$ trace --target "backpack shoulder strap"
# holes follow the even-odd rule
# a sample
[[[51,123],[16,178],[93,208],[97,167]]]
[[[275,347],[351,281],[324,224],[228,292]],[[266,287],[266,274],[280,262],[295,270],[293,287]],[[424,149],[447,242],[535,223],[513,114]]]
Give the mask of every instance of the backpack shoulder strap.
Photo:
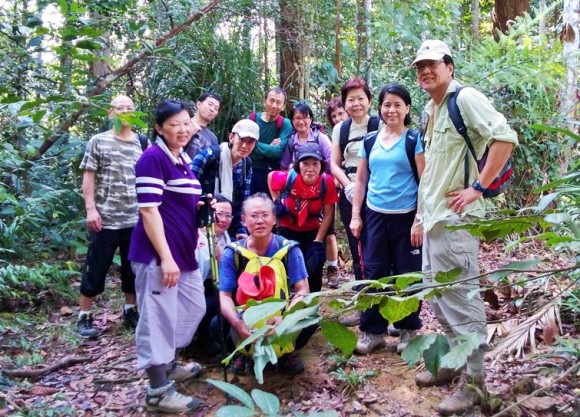
[[[226,247],[231,248],[234,252],[235,267],[236,267],[237,272],[238,276],[243,270],[248,261],[258,257],[256,253],[246,248],[245,245],[247,238],[245,238],[238,241],[229,243]],[[244,258],[245,262],[241,261],[240,257]]]
[[[412,169],[415,180],[418,185],[420,180],[419,178],[418,171],[415,158],[415,151],[417,142],[419,135],[419,131],[412,129],[408,129],[405,140],[405,148],[408,160]]]
[[[255,122],[256,122],[257,115],[256,112],[251,112],[249,115],[249,119]]]
[[[250,157],[246,157],[242,159],[243,168],[242,166],[243,172],[244,181],[246,180],[249,175],[249,172],[252,167],[252,161]]]
[[[148,138],[145,135],[139,134],[137,135],[142,149],[142,151],[144,151],[148,148],[149,144]]]
[[[352,119],[350,118],[344,121],[343,121],[341,126],[340,133],[340,140],[341,158],[344,159],[344,154],[348,141]]]
[[[297,172],[293,169],[292,169],[288,171],[287,176],[286,183],[284,188],[281,192],[281,193],[280,197],[283,199],[287,198],[291,191],[297,177]]]
[[[475,161],[477,161],[477,157],[472,143],[468,135],[466,126],[457,103],[457,97],[459,93],[465,86],[458,86],[455,91],[448,98],[447,103],[447,107],[450,119],[451,119],[454,126],[457,131],[464,139],[468,148],[468,151],[465,155],[464,172],[465,170],[464,181],[464,188],[468,188],[469,184],[469,163],[468,152],[472,155]]]
[[[276,129],[279,131],[281,131],[283,125],[284,119],[284,117],[280,115],[278,115],[276,119]]]
[[[380,121],[379,117],[376,115],[371,115],[369,119],[367,125],[367,133],[370,132],[377,131],[379,127]]]
[[[286,256],[289,250],[294,246],[299,245],[297,241],[287,239],[279,235],[275,235],[275,238],[278,243],[279,247],[278,251],[270,258],[275,259],[282,261]]]
[[[324,201],[326,196],[327,188],[327,176],[325,172],[324,171],[321,175],[321,179],[320,192],[322,204],[324,207]]]
[[[210,147],[211,151],[215,157],[213,169],[215,173],[215,179],[218,183],[218,190],[221,195],[222,190],[221,185],[221,180],[219,172],[219,168],[221,153],[221,149],[219,145],[211,145]],[[211,189],[211,193],[215,192]],[[214,184],[214,190],[215,188],[215,182]]]
[[[374,132],[367,133],[367,134],[363,142],[363,144],[367,158],[367,163],[369,174],[370,172],[370,166],[369,162],[370,154],[378,136],[378,131],[374,131]]]

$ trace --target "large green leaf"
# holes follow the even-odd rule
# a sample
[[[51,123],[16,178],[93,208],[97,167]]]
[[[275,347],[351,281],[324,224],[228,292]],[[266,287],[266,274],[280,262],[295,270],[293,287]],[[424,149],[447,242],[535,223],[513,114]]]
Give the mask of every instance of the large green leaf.
[[[251,409],[237,405],[227,405],[217,410],[215,417],[247,417],[258,416],[257,412]]]
[[[279,314],[286,307],[286,303],[283,301],[272,301],[268,302],[267,300],[258,305],[248,308],[243,314],[243,319],[248,329],[252,328],[259,322],[274,315]]]
[[[436,333],[428,333],[430,334],[420,335],[412,339],[407,346],[403,351],[401,355],[402,359],[410,366],[414,366],[421,360],[423,356],[423,352],[430,346],[434,343],[437,335]]]
[[[236,355],[236,353],[255,342],[258,339],[263,337],[268,332],[274,327],[270,325],[266,325],[257,330],[252,331],[249,337],[243,340],[229,356],[225,358],[222,362],[227,365],[232,358]]]
[[[236,385],[225,382],[212,379],[207,379],[207,382],[215,386],[233,398],[245,405],[248,409],[253,410],[254,408],[254,403],[251,398],[250,395]]]
[[[353,332],[337,321],[323,319],[321,326],[322,333],[329,343],[341,350],[342,354],[345,356],[350,356],[356,347],[357,337]]]
[[[304,308],[286,315],[285,313],[283,320],[276,326],[276,335],[281,336],[286,333],[288,329],[296,325],[299,321],[308,319],[317,318],[318,314],[319,306],[318,304],[311,307]],[[293,333],[296,330],[292,330]]]
[[[572,216],[568,213],[549,213],[551,214],[547,214],[544,218],[545,221],[556,224],[564,223],[573,221],[572,220]]]
[[[251,395],[255,402],[258,407],[267,415],[277,415],[280,409],[280,402],[278,398],[274,395],[270,393],[258,389],[254,389],[251,391]]]
[[[395,277],[396,289],[401,290],[406,289],[410,285],[417,282],[421,282],[424,277],[423,273],[416,272],[414,273],[410,273],[402,275]]]
[[[458,344],[449,350],[449,352],[442,357],[441,364],[441,368],[453,369],[458,370],[467,363],[467,358],[479,347],[480,343],[479,336],[475,333],[471,333],[459,336],[455,338],[458,342]]]
[[[396,297],[388,297],[382,300],[379,307],[379,311],[381,314],[388,322],[393,323],[399,321],[413,313],[419,308],[419,299],[415,297],[402,298]]]
[[[455,268],[448,271],[440,271],[435,274],[434,279],[437,282],[443,284],[455,282],[457,279],[461,274],[461,268]]]
[[[423,354],[423,358],[425,363],[426,369],[434,375],[436,375],[441,367],[442,358],[449,352],[449,344],[447,338],[443,335],[437,334],[434,342],[425,350]]]

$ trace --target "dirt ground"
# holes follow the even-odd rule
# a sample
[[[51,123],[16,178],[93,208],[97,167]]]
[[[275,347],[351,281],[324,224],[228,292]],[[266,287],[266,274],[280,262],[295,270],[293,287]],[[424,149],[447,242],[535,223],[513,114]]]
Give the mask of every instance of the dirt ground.
[[[0,334],[0,369],[23,369],[34,370],[72,358],[78,359],[79,363],[59,369],[38,378],[10,378],[14,384],[10,387],[4,386],[0,375],[0,416],[102,416],[149,416],[144,407],[146,379],[136,368],[134,336],[122,327],[119,309],[118,282],[111,280],[106,294],[118,294],[110,298],[103,297],[96,307],[95,323],[103,332],[99,339],[92,341],[80,341],[75,334],[76,308],[64,305],[47,316],[37,317],[27,314],[1,313]],[[228,381],[235,383],[247,391],[256,388],[275,394],[281,401],[284,410],[307,412],[321,410],[336,410],[344,417],[371,416],[410,417],[436,416],[436,404],[452,391],[452,387],[418,388],[413,382],[418,369],[410,369],[397,354],[380,349],[367,356],[353,356],[353,360],[337,367],[335,352],[318,332],[300,353],[306,367],[304,372],[293,377],[266,369],[264,385],[259,385],[253,376],[236,378],[228,371]],[[519,408],[520,412],[513,416],[562,417],[580,417],[580,384],[577,371],[562,381],[557,376],[574,364],[561,357],[545,356],[551,349],[539,346],[540,354],[516,360],[492,362],[486,359],[486,380],[490,393],[506,402],[518,397],[513,387],[526,377],[533,388],[548,386],[547,394],[539,394],[544,406],[549,399],[549,407],[540,412],[537,404]],[[188,416],[212,416],[226,401],[223,393],[205,382],[207,378],[223,380],[223,372],[216,358],[199,349],[189,349],[186,354],[203,364],[205,369],[200,378],[180,387],[181,391],[194,395],[202,401],[202,407]],[[424,333],[438,331],[438,324],[425,302],[422,312]],[[340,379],[340,369],[351,375],[363,375],[352,386]],[[569,326],[563,330],[574,338],[574,328]],[[481,412],[476,409],[469,416],[479,416]],[[364,376],[368,370],[376,374]],[[503,258],[500,250],[495,253]]]

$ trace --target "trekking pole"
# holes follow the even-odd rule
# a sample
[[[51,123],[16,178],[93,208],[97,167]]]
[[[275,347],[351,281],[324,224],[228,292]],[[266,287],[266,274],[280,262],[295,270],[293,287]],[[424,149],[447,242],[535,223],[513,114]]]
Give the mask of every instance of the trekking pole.
[[[218,322],[222,352],[222,360],[227,356],[225,336],[223,330],[223,318],[221,314],[221,306],[219,294],[219,276],[217,255],[215,230],[214,213],[210,204],[211,198],[206,197],[205,200],[206,209],[202,211],[205,218],[202,222],[206,229],[210,259],[210,265],[216,300]],[[227,382],[227,366],[223,364],[224,382]],[[226,395],[228,402],[229,404],[229,399]]]

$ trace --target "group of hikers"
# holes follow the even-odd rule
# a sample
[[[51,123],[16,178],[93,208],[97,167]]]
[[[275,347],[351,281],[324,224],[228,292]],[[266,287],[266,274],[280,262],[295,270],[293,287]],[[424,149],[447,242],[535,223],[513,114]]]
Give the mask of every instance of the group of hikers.
[[[309,293],[322,290],[325,263],[329,288],[338,288],[338,253],[333,223],[336,203],[347,235],[356,280],[375,279],[422,270],[428,284],[437,272],[461,268],[460,279],[478,275],[479,240],[463,229],[449,229],[445,226],[465,224],[485,214],[483,196],[518,144],[517,135],[484,95],[472,87],[462,89],[454,77],[455,67],[449,47],[440,40],[428,40],[422,43],[413,62],[420,88],[432,98],[424,108],[429,120],[421,133],[411,128],[411,97],[406,87],[393,82],[380,90],[376,116],[369,116],[372,96],[368,84],[359,76],[346,81],[339,96],[328,103],[325,111],[333,133],[329,137],[307,103],[296,103],[286,118],[281,115],[289,99],[278,86],[266,92],[263,111],[250,114],[235,124],[222,144],[208,127],[218,114],[222,102],[218,93],[203,93],[197,101],[195,115],[188,103],[167,98],[157,106],[151,144],[139,137],[128,123],[91,137],[81,164],[90,241],[81,283],[80,309],[77,326],[80,337],[98,338],[91,311],[93,299],[104,291],[105,277],[118,247],[120,251],[124,325],[135,330],[138,367],[148,375],[147,408],[163,412],[185,412],[199,407],[197,398],[179,393],[174,384],[200,375],[201,364],[177,362],[181,350],[195,337],[210,349],[221,344],[231,351],[251,334],[243,319],[244,305],[251,299],[260,300],[273,296],[285,300],[289,309]],[[487,332],[484,305],[474,281],[465,281],[428,300],[451,346],[456,345],[458,336],[476,332],[481,343],[471,354],[464,369],[442,369],[435,376],[427,371],[415,375],[418,386],[434,386],[459,381],[453,393],[436,407],[441,416],[462,413],[480,402],[485,390],[483,366]],[[367,355],[380,346],[399,354],[422,326],[419,309],[397,323],[388,323],[375,306],[342,321],[348,325],[359,322],[360,333],[355,352]],[[305,370],[298,352],[318,328],[311,326],[299,331],[289,349],[279,349],[278,370],[292,374]],[[111,101],[110,119],[136,110],[132,99],[120,95]],[[471,144],[455,127],[446,104],[451,96],[458,104]],[[241,354],[231,362],[234,374],[248,373],[250,357]],[[210,206],[213,213],[212,241],[208,241],[201,212]],[[481,171],[469,152],[472,146],[478,158],[487,150],[487,162]],[[385,343],[387,333],[400,335],[397,343]],[[268,324],[275,326],[282,317],[269,317]],[[220,286],[215,293],[212,277]],[[211,267],[216,257],[220,267]]]

